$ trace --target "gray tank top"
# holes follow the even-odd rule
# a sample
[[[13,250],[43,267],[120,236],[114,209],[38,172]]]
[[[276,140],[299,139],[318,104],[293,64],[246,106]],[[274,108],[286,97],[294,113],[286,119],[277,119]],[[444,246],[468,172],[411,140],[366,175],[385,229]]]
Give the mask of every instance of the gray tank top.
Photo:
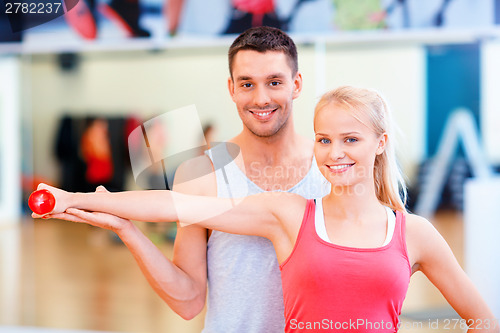
[[[283,295],[279,268],[274,248],[271,242],[266,238],[255,236],[235,235],[217,231],[213,231],[208,241],[207,254],[208,276],[208,302],[203,333],[283,333],[285,328]],[[220,144],[205,152],[212,162],[216,171],[218,197],[243,197],[264,191],[248,178],[232,159],[228,152],[225,144]],[[308,199],[322,197],[330,191],[329,184],[317,167],[316,162],[313,158],[312,165],[306,176],[289,191],[300,195]]]

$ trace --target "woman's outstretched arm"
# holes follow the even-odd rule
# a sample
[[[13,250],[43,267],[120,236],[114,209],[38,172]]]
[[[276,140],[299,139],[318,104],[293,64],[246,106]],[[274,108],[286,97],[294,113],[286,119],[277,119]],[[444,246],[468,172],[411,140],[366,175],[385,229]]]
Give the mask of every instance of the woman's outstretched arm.
[[[273,192],[263,193],[239,199],[228,199],[188,195],[170,191],[142,191],[86,193],[71,193],[41,183],[38,188],[48,190],[56,197],[56,204],[54,210],[44,217],[65,219],[65,212],[71,212],[72,208],[81,209],[89,211],[109,213],[127,219],[151,222],[171,222],[178,221],[183,226],[195,224],[208,228],[230,233],[261,236],[272,239],[275,234],[282,232],[283,228],[279,216],[286,215],[287,206],[293,205],[296,200],[305,201],[306,200],[298,196],[284,192]],[[40,217],[34,213],[33,217]]]

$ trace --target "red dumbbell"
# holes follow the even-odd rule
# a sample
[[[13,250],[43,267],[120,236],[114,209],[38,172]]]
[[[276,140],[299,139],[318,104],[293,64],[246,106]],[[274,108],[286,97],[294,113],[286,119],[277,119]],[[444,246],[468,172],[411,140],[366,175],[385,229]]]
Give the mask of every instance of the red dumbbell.
[[[28,202],[29,206],[33,212],[39,215],[43,215],[49,213],[54,209],[55,205],[55,198],[50,191],[45,189],[41,189],[43,190],[38,190],[33,192],[30,196]]]

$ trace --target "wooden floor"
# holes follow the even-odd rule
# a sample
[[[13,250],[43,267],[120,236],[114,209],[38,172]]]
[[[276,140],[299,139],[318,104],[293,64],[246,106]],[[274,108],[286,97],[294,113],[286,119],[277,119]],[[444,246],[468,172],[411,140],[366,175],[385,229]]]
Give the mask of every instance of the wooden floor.
[[[203,313],[191,321],[185,321],[171,311],[151,289],[125,246],[116,241],[110,232],[83,225],[58,221],[37,221],[27,218],[16,224],[0,226],[0,332],[8,332],[5,326],[23,326],[69,330],[85,330],[152,333],[167,332],[183,333],[200,332],[203,326]],[[447,322],[443,318],[453,318],[453,313],[444,299],[420,272],[413,276],[403,311],[401,332],[436,332],[435,325],[442,327],[448,323],[449,328],[453,328],[453,321]],[[434,219],[435,225],[449,243],[459,261],[463,263],[463,224],[461,214],[453,212],[441,212]],[[141,228],[146,231],[170,259],[172,252],[172,244],[160,237],[158,232],[150,229],[149,224],[140,224]],[[448,329],[447,332],[463,332],[459,329]]]

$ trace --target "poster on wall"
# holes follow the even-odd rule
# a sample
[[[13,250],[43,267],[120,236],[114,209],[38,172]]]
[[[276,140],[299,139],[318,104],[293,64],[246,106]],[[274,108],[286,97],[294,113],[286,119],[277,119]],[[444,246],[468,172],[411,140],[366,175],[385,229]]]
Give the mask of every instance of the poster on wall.
[[[293,34],[322,35],[335,35],[347,31],[351,32],[376,31],[407,31],[427,29],[492,29],[498,22],[498,0],[362,0],[213,0],[209,1],[201,0],[52,0],[42,5],[35,0],[0,0],[3,9],[0,13],[0,46],[11,42],[38,43],[88,41],[99,43],[145,40],[162,41],[187,37],[203,38],[237,34],[253,26],[267,25],[279,28]]]

